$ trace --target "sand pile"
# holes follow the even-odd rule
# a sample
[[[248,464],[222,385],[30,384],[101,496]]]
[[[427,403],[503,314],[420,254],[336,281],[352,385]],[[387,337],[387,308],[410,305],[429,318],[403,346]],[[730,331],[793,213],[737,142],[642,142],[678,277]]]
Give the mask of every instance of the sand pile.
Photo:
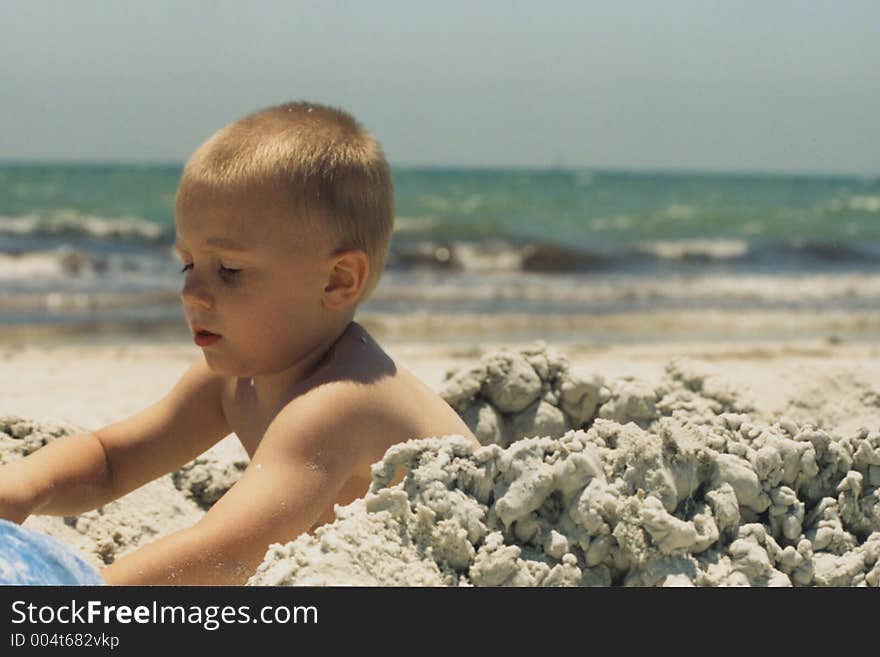
[[[540,343],[527,350],[496,350],[472,366],[448,372],[441,394],[462,416],[484,445],[478,448],[455,436],[415,440],[393,447],[373,469],[373,485],[365,498],[338,509],[336,521],[285,545],[272,545],[249,585],[357,584],[362,585],[709,585],[880,586],[880,425],[836,431],[837,415],[797,407],[797,419],[761,415],[751,404],[745,391],[730,386],[722,376],[687,358],[670,362],[661,381],[605,377],[582,367],[571,367],[565,357]],[[185,467],[99,509],[74,518],[31,517],[25,525],[46,532],[77,549],[97,567],[158,537],[192,524],[237,480],[247,463],[241,452],[212,449]],[[76,427],[0,417],[0,461],[16,459]],[[398,464],[410,470],[402,485],[387,487]],[[860,405],[873,403],[870,389],[851,390]]]
[[[880,432],[863,428],[844,436],[782,417],[771,423],[753,420],[739,393],[687,360],[671,362],[659,387],[632,379],[607,380],[598,374],[568,367],[565,358],[539,345],[530,351],[489,353],[476,366],[449,373],[442,395],[459,411],[485,445],[477,449],[459,437],[428,438],[394,446],[373,469],[373,484],[366,498],[337,509],[337,521],[286,545],[273,545],[249,585],[361,584],[366,585],[678,585],[837,586],[880,585]],[[399,464],[410,473],[399,487],[386,487]]]

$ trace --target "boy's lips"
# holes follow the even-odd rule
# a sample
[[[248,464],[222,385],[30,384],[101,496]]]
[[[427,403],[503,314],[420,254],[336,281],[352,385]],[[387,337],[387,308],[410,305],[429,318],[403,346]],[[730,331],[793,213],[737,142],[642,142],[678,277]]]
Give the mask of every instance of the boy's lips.
[[[221,338],[221,336],[205,329],[199,325],[195,325],[191,326],[194,333],[194,341],[197,346],[208,346],[214,343]]]
[[[201,334],[212,335],[220,335],[213,332],[198,324],[192,324],[192,330],[195,335]]]

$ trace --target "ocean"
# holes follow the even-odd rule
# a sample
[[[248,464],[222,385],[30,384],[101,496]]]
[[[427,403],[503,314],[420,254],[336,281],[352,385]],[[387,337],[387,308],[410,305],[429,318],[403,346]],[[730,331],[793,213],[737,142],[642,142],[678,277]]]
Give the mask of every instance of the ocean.
[[[824,336],[880,338],[880,177],[575,170],[550,170],[393,167],[397,214],[390,258],[377,291],[359,310],[358,319],[382,336],[400,340],[470,342],[484,340],[577,340],[588,342],[686,337],[733,336],[739,338]],[[0,164],[0,335],[51,333],[91,336],[185,336],[187,331],[178,297],[183,277],[173,253],[173,197],[183,165],[65,164]]]

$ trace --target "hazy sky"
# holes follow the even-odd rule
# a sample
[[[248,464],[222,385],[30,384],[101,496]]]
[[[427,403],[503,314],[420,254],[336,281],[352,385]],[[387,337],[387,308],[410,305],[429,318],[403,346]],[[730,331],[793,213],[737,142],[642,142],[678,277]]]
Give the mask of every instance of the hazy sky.
[[[215,130],[249,112],[288,100],[306,99],[346,108],[380,139],[392,164],[510,165],[880,173],[880,1],[785,0],[499,1],[384,1],[341,2],[162,0],[125,1],[0,0],[0,160],[181,161]]]

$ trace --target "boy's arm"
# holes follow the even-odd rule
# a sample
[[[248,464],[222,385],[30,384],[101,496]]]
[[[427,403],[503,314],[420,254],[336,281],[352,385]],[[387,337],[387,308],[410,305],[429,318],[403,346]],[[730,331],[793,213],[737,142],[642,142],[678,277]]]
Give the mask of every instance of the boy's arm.
[[[21,460],[0,468],[0,515],[22,523],[30,513],[53,515],[74,515],[100,506],[182,465],[207,449],[230,432],[222,409],[221,394],[223,379],[209,370],[202,358],[195,362],[166,396],[154,405],[127,419],[92,433],[59,438]]]
[[[243,585],[261,563],[270,544],[288,542],[310,529],[339,493],[353,469],[362,465],[365,456],[363,433],[368,426],[352,392],[338,389],[332,392],[325,387],[305,404],[291,404],[281,411],[267,429],[253,458],[241,479],[223,496],[195,526],[174,533],[123,557],[101,572],[108,584],[125,585]]]
[[[231,430],[223,409],[222,398],[226,377],[211,371],[201,355],[194,362],[168,394],[158,402],[130,418],[103,428],[95,432],[104,448],[109,469],[108,489],[112,500],[120,497],[159,477],[184,465],[230,434]]]

